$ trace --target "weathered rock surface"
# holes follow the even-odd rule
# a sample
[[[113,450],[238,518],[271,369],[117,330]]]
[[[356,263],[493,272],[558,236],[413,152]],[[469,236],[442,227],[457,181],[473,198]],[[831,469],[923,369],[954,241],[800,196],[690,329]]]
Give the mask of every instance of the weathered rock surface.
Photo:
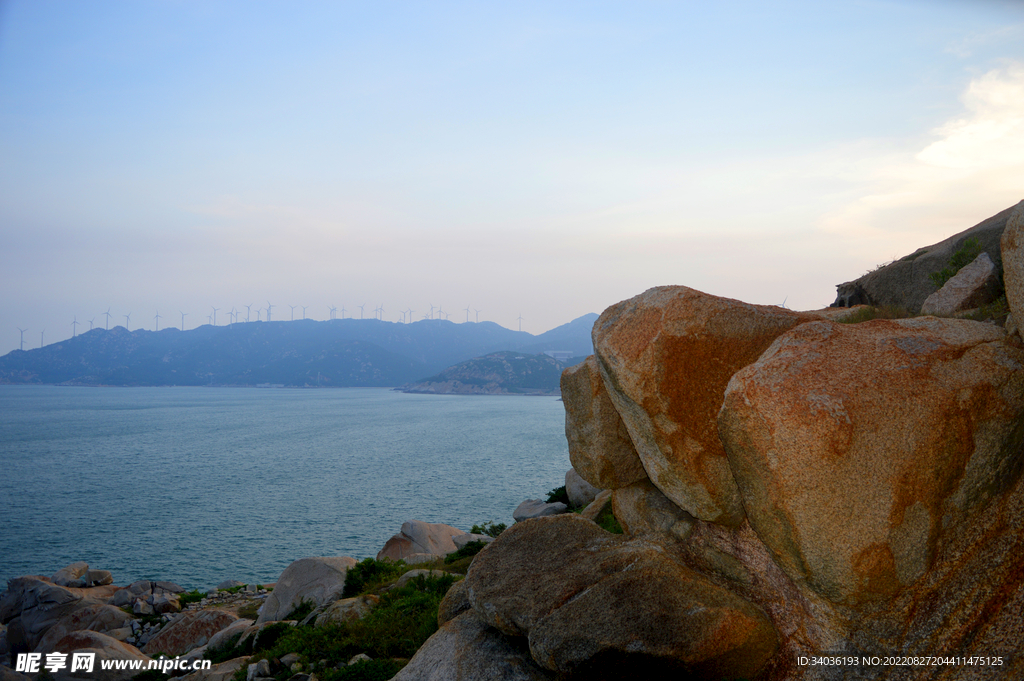
[[[612,495],[613,513],[627,535],[638,536],[649,534],[663,534],[668,535],[679,541],[685,541],[693,527],[694,519],[691,515],[677,506],[670,500],[648,480],[642,480],[626,487],[615,490]]]
[[[924,247],[892,263],[869,273],[855,280],[837,285],[837,298],[833,306],[850,306],[858,304],[901,307],[913,313],[919,311],[926,298],[937,290],[929,275],[946,267],[951,256],[970,238],[977,239],[982,251],[987,253],[997,268],[1003,267],[1000,240],[1013,206],[966,230],[930,246]]]
[[[56,642],[73,631],[90,630],[105,633],[114,637],[111,632],[126,627],[133,618],[119,608],[105,604],[92,603],[78,608],[69,613],[56,622],[46,631],[35,648],[36,652],[48,653],[54,650]]]
[[[565,473],[565,482],[566,492],[572,506],[578,508],[584,507],[593,501],[602,490],[592,485],[581,477],[572,467]]]
[[[584,675],[622,673],[638,666],[650,672],[685,673],[712,678],[754,676],[767,662],[777,648],[777,635],[765,615],[756,607],[670,559],[657,545],[640,539],[629,540],[603,531],[591,522],[572,514],[513,526],[475,560],[467,577],[469,596],[476,617],[509,636],[527,636],[532,658],[547,670]]]
[[[962,268],[939,289],[925,300],[921,308],[921,314],[932,315],[946,316],[982,306],[996,299],[1000,291],[998,271],[987,253],[982,252],[970,263]]]
[[[1007,299],[1011,315],[1020,327],[1020,321],[1024,321],[1024,200],[1014,207],[1007,221],[1006,228],[1001,237],[1001,247],[1003,272]]]
[[[575,471],[586,481],[599,488],[615,489],[647,477],[625,424],[612,403],[605,386],[595,357],[591,355],[583,362],[565,370],[561,377],[561,391],[565,412],[565,429],[571,462]]]
[[[609,489],[601,492],[595,498],[580,514],[583,518],[590,520],[595,520],[599,517],[606,507],[612,503],[613,490]]]
[[[221,610],[208,609],[188,611],[180,614],[150,640],[142,649],[147,654],[162,652],[170,656],[181,655],[194,648],[206,645],[210,638],[239,619],[235,614]]]
[[[548,503],[537,499],[529,499],[522,502],[513,512],[513,519],[517,523],[536,518],[544,517],[567,513],[569,510],[566,504],[559,502]]]
[[[102,678],[106,681],[120,681],[134,677],[140,672],[132,669],[99,671],[104,660],[138,660],[146,664],[151,659],[132,646],[128,645],[102,633],[88,630],[82,630],[68,633],[56,643],[53,650],[61,653],[84,652],[91,652],[96,654],[93,671],[91,673],[80,670],[71,673],[69,665],[53,674],[52,678],[61,681],[65,679],[95,679]]]
[[[1024,463],[1024,352],[1002,343],[1002,329],[973,321],[923,318],[847,325],[818,322],[803,325],[779,338],[757,362],[738,372],[730,383],[718,423],[752,526],[788,575],[834,603],[853,606],[891,597],[926,574],[949,529],[970,520],[977,509],[1017,481]]]
[[[595,352],[609,395],[626,426],[649,478],[670,500],[697,518],[737,526],[745,515],[715,423],[729,378],[739,369],[755,361],[777,336],[814,316],[769,306],[757,306],[714,296],[681,286],[655,288],[607,309],[595,324],[593,333]]]
[[[206,645],[207,649],[213,649],[221,647],[231,638],[237,634],[241,634],[255,624],[254,620],[246,619],[237,619],[229,624],[224,628],[211,635]]]
[[[61,619],[79,608],[102,604],[101,599],[82,596],[90,589],[72,589],[56,585],[39,577],[21,577],[10,580],[7,588],[0,597],[0,623],[8,624],[7,643],[12,653],[33,651],[46,631]]]
[[[468,533],[452,537],[453,542],[458,549],[462,549],[468,544],[472,542],[478,542],[489,543],[493,541],[493,537],[484,534]]]
[[[394,677],[394,681],[523,681],[554,681],[555,675],[540,669],[526,652],[516,647],[499,633],[485,625],[470,612],[465,612],[445,624],[423,644],[406,667]]]
[[[438,616],[438,625],[442,626],[459,615],[473,608],[468,597],[468,582],[464,579],[455,583],[451,586],[439,605]]]
[[[360,596],[338,600],[331,604],[315,618],[315,627],[321,627],[330,624],[339,624],[360,619],[369,613],[379,602],[379,597],[372,594],[365,594]]]
[[[312,601],[316,606],[323,605],[339,598],[343,592],[347,570],[357,562],[351,557],[312,557],[297,560],[290,564],[279,577],[273,592],[268,596],[260,612],[257,623],[282,620],[304,600]]]
[[[68,587],[85,587],[92,585],[88,583],[87,576],[89,565],[85,562],[76,562],[58,571],[51,576],[50,581],[59,586]]]
[[[413,554],[431,554],[444,556],[457,550],[452,538],[459,535],[465,534],[465,531],[448,525],[437,523],[428,523],[416,520],[411,520],[403,523],[400,533],[390,538],[382,549],[377,555],[378,560],[389,558],[393,560],[403,559]]]

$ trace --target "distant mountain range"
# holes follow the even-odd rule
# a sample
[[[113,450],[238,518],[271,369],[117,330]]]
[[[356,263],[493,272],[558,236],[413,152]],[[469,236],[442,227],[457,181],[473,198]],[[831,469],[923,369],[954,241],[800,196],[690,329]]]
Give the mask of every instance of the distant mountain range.
[[[130,331],[120,326],[109,330],[95,329],[64,341],[28,351],[15,350],[0,358],[0,383],[141,386],[186,385],[256,386],[261,385],[356,387],[395,387],[413,383],[458,363],[497,351],[512,350],[522,354],[538,354],[548,351],[565,351],[580,357],[593,353],[590,332],[597,315],[589,314],[538,336],[510,330],[491,322],[457,324],[446,320],[423,320],[408,324],[369,320],[290,321],[237,323],[226,326],[205,325],[185,332],[172,328],[156,332],[144,330]]]

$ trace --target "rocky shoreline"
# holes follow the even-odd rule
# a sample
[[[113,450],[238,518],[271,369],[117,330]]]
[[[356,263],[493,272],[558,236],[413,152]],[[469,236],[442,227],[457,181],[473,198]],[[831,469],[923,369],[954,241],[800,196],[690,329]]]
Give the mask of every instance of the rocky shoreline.
[[[722,298],[681,286],[656,287],[607,309],[593,326],[594,356],[560,374],[570,458],[563,500],[528,500],[516,509],[514,526],[462,529],[409,520],[372,561],[330,556],[294,561],[270,589],[233,587],[242,595],[186,594],[161,581],[114,587],[109,574],[78,563],[47,577],[18,577],[0,597],[0,663],[17,653],[90,650],[109,659],[144,659],[160,653],[187,661],[206,656],[211,668],[177,676],[190,681],[293,681],[392,678],[402,681],[563,681],[646,678],[741,679],[780,681],[907,679],[1012,681],[1024,677],[1024,344],[1016,321],[1024,318],[1024,202],[978,227],[999,228],[999,252],[970,254],[968,238],[947,240],[949,259],[912,257],[950,270],[925,300],[944,312],[852,305],[854,295],[879,296],[878,288],[847,287],[831,310],[802,312]],[[384,636],[378,627],[414,612],[423,617],[409,625],[423,635],[412,646],[366,650]],[[0,668],[0,681],[22,681],[19,672]],[[53,678],[97,678],[56,673]]]

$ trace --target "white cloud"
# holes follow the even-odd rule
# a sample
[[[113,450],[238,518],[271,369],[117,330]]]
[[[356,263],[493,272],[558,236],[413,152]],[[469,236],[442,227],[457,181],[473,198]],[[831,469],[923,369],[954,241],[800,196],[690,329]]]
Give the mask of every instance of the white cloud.
[[[857,197],[825,215],[819,224],[825,232],[846,235],[859,253],[878,252],[883,245],[899,255],[963,230],[1024,198],[1024,64],[1010,61],[1005,68],[993,70],[973,80],[962,95],[964,113],[932,131],[933,140],[917,150],[886,152],[882,149],[853,163],[850,179],[863,188]]]

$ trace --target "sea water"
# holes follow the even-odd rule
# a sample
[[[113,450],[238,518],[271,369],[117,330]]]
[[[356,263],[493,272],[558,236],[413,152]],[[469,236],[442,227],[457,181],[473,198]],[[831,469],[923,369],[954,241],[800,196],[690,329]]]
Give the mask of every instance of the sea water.
[[[540,498],[561,484],[569,466],[562,402],[552,397],[410,395],[385,389],[97,388],[51,386],[0,386],[0,581],[27,574],[49,575],[76,560],[112,572],[118,585],[141,579],[171,580],[189,588],[208,588],[225,579],[270,583],[295,559],[310,556],[371,557],[409,519],[450,524],[463,529],[485,521],[512,523],[511,512],[525,498]]]

